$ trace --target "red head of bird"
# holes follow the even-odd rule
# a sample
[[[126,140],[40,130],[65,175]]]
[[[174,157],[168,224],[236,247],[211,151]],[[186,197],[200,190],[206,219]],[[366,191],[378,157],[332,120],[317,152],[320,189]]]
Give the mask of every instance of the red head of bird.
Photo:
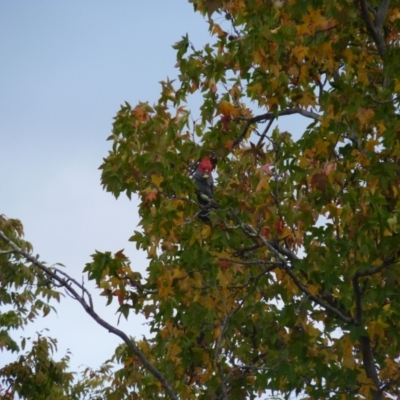
[[[200,162],[198,167],[198,171],[203,174],[207,175],[210,174],[213,169],[213,165],[209,157],[204,157]]]

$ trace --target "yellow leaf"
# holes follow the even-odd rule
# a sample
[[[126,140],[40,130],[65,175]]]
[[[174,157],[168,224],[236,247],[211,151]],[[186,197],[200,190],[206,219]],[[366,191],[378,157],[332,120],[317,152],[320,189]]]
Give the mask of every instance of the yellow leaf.
[[[376,125],[378,132],[380,135],[384,133],[386,130],[387,129],[385,123],[382,121],[378,121],[376,124]]]
[[[309,35],[311,32],[310,28],[309,28],[308,24],[300,24],[302,25],[297,25],[296,28],[297,33],[300,37],[305,35]]]
[[[222,270],[219,270],[217,274],[217,279],[222,287],[226,287],[228,281],[225,275]]]
[[[277,97],[275,96],[271,96],[267,98],[266,103],[267,104],[269,109],[272,110],[277,108],[274,106],[279,106],[279,102]]]
[[[307,92],[303,92],[301,97],[300,100],[298,100],[299,105],[303,106],[305,108],[311,107],[315,107],[317,105],[316,101],[316,97],[314,93]]]
[[[357,113],[357,116],[362,126],[364,126],[368,124],[370,120],[374,115],[375,114],[373,110],[371,109],[360,108]]]
[[[185,277],[187,274],[187,272],[181,269],[177,268],[176,267],[173,271],[173,279],[177,279]]]
[[[171,295],[174,295],[174,291],[172,287],[170,286],[166,286],[160,285],[158,288],[158,292],[159,296],[165,300],[167,298]]]
[[[203,306],[211,310],[215,308],[215,300],[209,296],[208,295],[205,299],[204,296],[201,296],[201,301]]]
[[[218,338],[220,336],[221,332],[221,329],[218,325],[214,330],[213,336],[214,340]]]
[[[222,101],[218,106],[216,115],[222,114],[226,116],[229,116],[236,117],[240,115],[240,110],[235,107],[234,105],[229,102],[225,101]]]
[[[306,47],[302,46],[298,46],[293,49],[292,54],[297,60],[298,61],[303,61],[303,60],[308,54],[309,49]]]
[[[172,360],[173,361],[177,360],[177,356],[182,350],[178,345],[174,343],[168,342],[166,345],[168,359]]]
[[[255,64],[259,64],[261,67],[265,67],[267,64],[268,58],[267,60],[267,55],[265,54],[265,50],[263,46],[260,46],[254,51],[253,56],[253,60]]]
[[[151,181],[156,187],[160,187],[160,185],[164,179],[164,177],[160,175],[156,175],[155,174],[151,175]]]
[[[325,154],[328,155],[328,148],[330,144],[328,141],[318,138],[316,141],[315,146],[316,150],[316,154],[319,155]]]
[[[378,141],[374,139],[369,139],[371,140],[368,140],[365,146],[365,149],[371,151],[375,151],[375,146],[379,145],[379,141]]]
[[[212,230],[211,232],[211,227],[208,225],[204,225],[201,232],[201,237],[204,239],[209,238],[207,237],[211,236]]]
[[[216,35],[220,37],[228,35],[227,34],[227,33],[221,29],[220,25],[219,25],[215,23],[213,24],[212,33],[214,35]]]
[[[379,317],[377,321],[371,321],[368,325],[368,331],[369,335],[372,340],[383,337],[385,333],[385,329],[389,327],[389,325],[385,323],[384,323]]]
[[[148,251],[148,257],[151,258],[156,258],[157,256],[156,247],[153,242],[150,246],[149,250]]]
[[[399,363],[388,357],[388,358],[385,359],[384,364],[384,368],[382,368],[379,375],[382,380],[392,380],[396,381],[399,379],[400,375],[400,368]]]
[[[316,285],[309,284],[307,287],[307,288],[312,295],[317,295],[319,292],[319,287],[315,286]]]
[[[353,369],[355,364],[353,354],[353,346],[350,340],[350,339],[349,335],[344,335],[341,340],[341,344],[343,352],[343,366],[350,369]]]
[[[395,92],[399,92],[400,90],[400,79],[395,79],[395,86],[394,90]]]
[[[279,239],[283,240],[284,239],[290,237],[292,234],[292,232],[290,228],[284,225],[279,235]]]
[[[361,71],[360,71],[357,78],[358,82],[360,82],[364,84],[365,86],[369,85],[369,83],[368,72],[365,70]]]
[[[257,186],[256,191],[257,192],[258,192],[264,189],[268,189],[269,187],[269,182],[270,176],[266,175],[261,178]]]

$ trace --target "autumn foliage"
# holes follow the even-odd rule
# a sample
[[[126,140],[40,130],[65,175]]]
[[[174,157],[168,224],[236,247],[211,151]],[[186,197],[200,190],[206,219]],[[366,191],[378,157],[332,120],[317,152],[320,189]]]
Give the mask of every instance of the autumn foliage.
[[[244,399],[272,393],[285,398],[294,393],[304,399],[336,398],[385,399],[400,396],[400,231],[400,121],[399,117],[400,57],[399,45],[400,3],[334,0],[336,1],[192,0],[195,10],[205,15],[213,40],[202,48],[195,48],[187,35],[175,44],[179,80],[163,82],[158,103],[124,104],[116,115],[110,140],[113,146],[101,166],[103,187],[117,197],[122,194],[139,199],[140,225],[130,239],[137,248],[147,251],[149,262],[146,276],[139,275],[123,253],[97,252],[85,270],[96,283],[109,303],[116,299],[121,314],[130,319],[135,312],[146,316],[152,333],[146,340],[125,338],[115,355],[122,368],[109,381],[122,387],[103,393],[115,399],[141,398],[210,399]],[[216,160],[214,197],[220,208],[212,210],[206,223],[198,219],[199,211],[192,176],[200,159],[207,156]],[[201,108],[188,111],[193,92],[202,94]],[[293,128],[283,131],[279,125],[289,117]],[[306,129],[299,132],[298,121],[310,121]]]

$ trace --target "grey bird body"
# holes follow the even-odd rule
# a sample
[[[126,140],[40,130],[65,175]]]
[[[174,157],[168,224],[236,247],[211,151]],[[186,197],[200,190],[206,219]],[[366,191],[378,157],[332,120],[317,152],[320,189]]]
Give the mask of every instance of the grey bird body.
[[[193,176],[193,179],[197,187],[197,191],[196,191],[199,204],[201,209],[199,213],[199,218],[203,221],[208,221],[209,219],[210,208],[217,208],[218,206],[216,202],[212,200],[214,192],[214,182],[211,173],[213,167],[209,160],[210,159],[203,159],[200,163],[196,171]]]

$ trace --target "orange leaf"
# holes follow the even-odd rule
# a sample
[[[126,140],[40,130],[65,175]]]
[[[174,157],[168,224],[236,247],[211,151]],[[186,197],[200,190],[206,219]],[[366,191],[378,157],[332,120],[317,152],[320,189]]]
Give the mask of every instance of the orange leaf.
[[[154,191],[152,191],[148,193],[145,198],[146,202],[150,202],[156,199],[157,197],[157,193]]]
[[[233,142],[232,140],[228,140],[227,142],[226,140],[224,147],[230,151],[232,151],[233,146]]]

